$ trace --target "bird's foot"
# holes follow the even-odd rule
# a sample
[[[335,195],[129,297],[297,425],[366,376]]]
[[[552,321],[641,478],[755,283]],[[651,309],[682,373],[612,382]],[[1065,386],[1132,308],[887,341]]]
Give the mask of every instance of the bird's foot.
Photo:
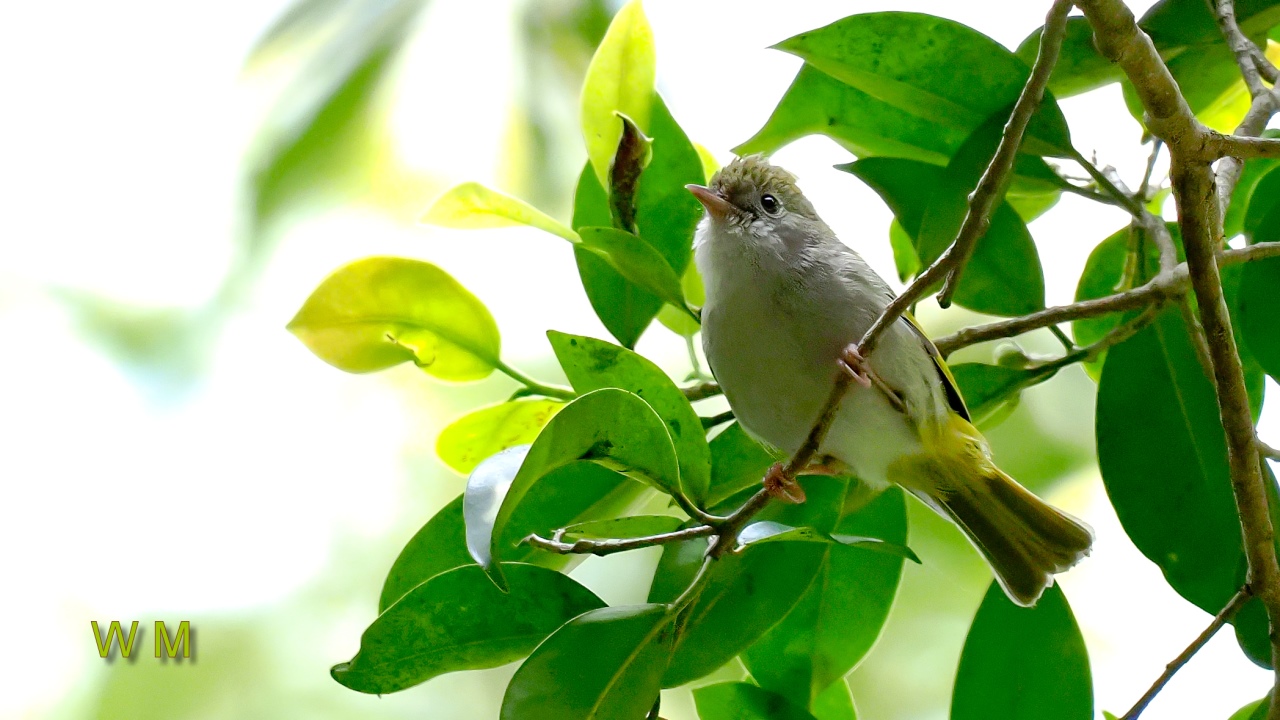
[[[872,385],[871,369],[864,358],[858,350],[856,345],[848,345],[841,354],[840,362],[842,369],[849,374],[852,379],[867,389]]]
[[[802,474],[809,475],[836,476],[850,473],[848,467],[841,461],[829,455],[824,455],[821,459],[810,463],[802,472]]]
[[[788,503],[798,504],[805,502],[805,493],[799,484],[793,479],[789,478],[785,475],[783,463],[779,462],[770,467],[763,481],[764,486],[771,496]]]

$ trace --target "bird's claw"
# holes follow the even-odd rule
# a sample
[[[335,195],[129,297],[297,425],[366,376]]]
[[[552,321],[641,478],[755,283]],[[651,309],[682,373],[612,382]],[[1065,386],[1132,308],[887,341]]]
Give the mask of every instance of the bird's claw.
[[[840,362],[842,369],[849,374],[852,379],[865,388],[872,387],[871,371],[865,359],[858,350],[856,345],[848,345],[841,354]]]
[[[770,467],[763,481],[764,486],[771,496],[788,503],[797,504],[803,503],[806,497],[802,488],[794,479],[788,478],[784,472],[784,465],[779,462]]]

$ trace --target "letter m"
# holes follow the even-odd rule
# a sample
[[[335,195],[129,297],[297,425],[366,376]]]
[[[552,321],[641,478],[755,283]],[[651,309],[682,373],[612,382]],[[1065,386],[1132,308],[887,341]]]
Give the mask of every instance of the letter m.
[[[172,644],[163,621],[155,621],[155,658],[162,658],[162,653],[172,660],[177,657],[179,648],[181,648],[183,658],[190,659],[191,645],[189,621],[184,620],[180,622]]]
[[[101,632],[97,621],[90,621],[101,658],[107,658],[111,650],[113,644],[119,647],[121,657],[130,658],[138,628],[138,622],[133,620],[127,642],[123,639],[124,635],[119,621],[111,621],[105,638]]]

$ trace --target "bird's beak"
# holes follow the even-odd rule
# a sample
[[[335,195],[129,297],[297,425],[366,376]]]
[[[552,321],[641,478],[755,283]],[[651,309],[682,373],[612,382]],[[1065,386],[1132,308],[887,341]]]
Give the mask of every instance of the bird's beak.
[[[689,183],[686,187],[704,207],[714,220],[723,220],[732,215],[736,210],[733,205],[717,193],[704,186]]]

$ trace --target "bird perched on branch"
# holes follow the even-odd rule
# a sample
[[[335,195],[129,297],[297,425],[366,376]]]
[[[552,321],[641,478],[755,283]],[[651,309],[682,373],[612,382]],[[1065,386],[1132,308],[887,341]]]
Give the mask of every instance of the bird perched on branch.
[[[1032,606],[1058,573],[1070,568],[1089,552],[1093,534],[1085,524],[1037,498],[994,465],[986,441],[973,425],[953,378],[935,347],[908,315],[891,324],[867,359],[858,355],[855,346],[894,297],[892,290],[858,254],[841,243],[797,186],[794,176],[757,155],[735,160],[715,175],[708,186],[687,186],[707,210],[695,236],[695,259],[707,290],[702,315],[703,346],[711,368],[740,424],[753,437],[793,455],[808,437],[840,373],[849,372],[857,380],[842,400],[817,455],[822,472],[846,472],[875,487],[896,483],[959,526],[988,561],[1006,594],[1019,605]],[[781,495],[798,493],[799,487],[787,480],[774,489]]]

